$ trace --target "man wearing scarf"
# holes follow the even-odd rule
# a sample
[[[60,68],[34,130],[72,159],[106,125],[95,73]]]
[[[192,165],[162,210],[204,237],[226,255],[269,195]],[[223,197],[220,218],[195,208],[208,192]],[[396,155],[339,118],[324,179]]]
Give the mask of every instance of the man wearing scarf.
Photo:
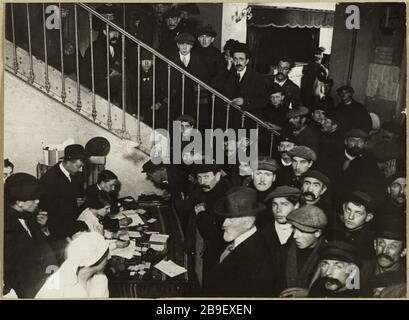
[[[313,205],[307,205],[293,211],[287,216],[287,221],[294,227],[293,240],[289,245],[285,265],[286,289],[280,293],[280,297],[306,297],[310,287],[314,280],[317,276],[316,271],[319,259],[318,252],[325,242],[323,232],[327,225],[327,218],[321,209]]]

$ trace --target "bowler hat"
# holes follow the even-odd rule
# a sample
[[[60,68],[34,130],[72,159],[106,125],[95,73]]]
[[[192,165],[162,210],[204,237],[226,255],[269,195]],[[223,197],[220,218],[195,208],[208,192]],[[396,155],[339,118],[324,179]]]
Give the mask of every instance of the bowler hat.
[[[185,32],[179,34],[175,37],[175,41],[180,44],[183,43],[192,44],[192,45],[194,44],[196,40],[194,36],[189,33]]]
[[[276,160],[269,157],[264,156],[258,158],[257,166],[257,170],[264,170],[274,172],[278,171],[279,165]]]
[[[250,58],[251,54],[249,49],[247,45],[248,44],[237,42],[230,50],[232,56],[235,53],[244,53],[246,54],[246,58]]]
[[[214,210],[216,214],[226,217],[234,217],[255,216],[262,211],[265,210],[265,206],[257,200],[257,193],[254,189],[246,187],[234,187],[229,190],[224,197],[218,200],[214,206]]]
[[[233,39],[229,39],[229,41],[228,39],[223,47],[223,51],[224,51],[231,50],[229,51],[233,50],[236,45],[240,43],[239,41]]]
[[[295,118],[295,117],[307,115],[309,113],[309,109],[307,107],[303,106],[298,106],[293,109],[291,109],[287,112],[286,117],[288,119]]]
[[[349,243],[342,241],[332,241],[323,245],[323,246],[319,251],[319,259],[322,260],[324,259],[341,261],[346,262],[352,263],[359,264],[359,258],[358,253],[356,247]]]
[[[34,200],[38,198],[38,193],[39,183],[37,179],[33,176],[29,174],[25,173],[16,173],[7,178],[5,183],[4,190],[6,198],[23,201]]]
[[[68,160],[74,160],[78,159],[85,160],[85,158],[87,158],[86,152],[83,146],[82,146],[78,144],[73,144],[65,147],[64,152],[64,157],[61,159]]]
[[[405,216],[395,213],[384,212],[380,212],[380,214],[376,217],[375,224],[375,234],[377,238],[381,238],[401,241],[406,242],[406,227]]]
[[[293,157],[297,157],[305,159],[309,161],[315,161],[317,158],[315,151],[310,148],[306,146],[296,146],[288,152],[288,154],[291,158]]]
[[[202,35],[207,35],[214,38],[215,36],[216,38],[217,34],[216,32],[211,25],[206,25],[208,26],[203,26],[199,27],[196,33],[197,37],[200,37]]]
[[[280,186],[276,188],[269,193],[264,200],[264,202],[266,202],[274,198],[285,197],[293,196],[300,197],[301,195],[301,190],[298,190],[300,189],[289,186]]]
[[[179,17],[181,16],[181,12],[177,8],[171,7],[171,8],[164,12],[163,17],[165,19],[170,18]]]
[[[163,163],[157,164],[156,164],[150,159],[142,165],[142,173],[150,173],[154,172],[154,171],[159,169],[165,165]]]
[[[108,140],[106,138],[102,137],[94,137],[87,142],[85,146],[85,150],[88,156],[107,156],[110,150],[110,144]]]
[[[344,134],[344,138],[346,139],[352,137],[357,138],[361,138],[366,139],[368,137],[368,133],[361,129],[351,129]]]
[[[290,212],[286,220],[296,228],[304,232],[312,233],[313,232],[324,229],[327,225],[327,218],[323,211],[319,208],[313,205],[307,205]]]
[[[371,196],[363,191],[355,190],[346,195],[344,203],[349,202],[353,202],[365,206],[366,210],[369,211],[373,209],[374,202]]]
[[[353,94],[354,93],[354,89],[350,86],[344,85],[340,87],[336,90],[337,92],[338,93],[339,93],[344,90],[345,90]]]
[[[329,187],[330,183],[330,179],[324,174],[321,172],[317,170],[309,170],[302,175],[302,179],[309,177],[314,178],[320,181],[327,187]]]

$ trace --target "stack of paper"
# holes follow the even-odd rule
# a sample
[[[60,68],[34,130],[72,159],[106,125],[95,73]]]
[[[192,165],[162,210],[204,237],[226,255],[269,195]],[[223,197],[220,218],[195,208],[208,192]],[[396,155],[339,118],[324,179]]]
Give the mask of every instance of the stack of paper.
[[[169,237],[169,235],[165,234],[151,234],[150,237],[149,242],[151,243],[162,244],[166,244]]]
[[[178,265],[171,260],[162,260],[154,266],[155,268],[159,270],[165,274],[170,277],[174,277],[184,273],[187,271],[186,269]]]

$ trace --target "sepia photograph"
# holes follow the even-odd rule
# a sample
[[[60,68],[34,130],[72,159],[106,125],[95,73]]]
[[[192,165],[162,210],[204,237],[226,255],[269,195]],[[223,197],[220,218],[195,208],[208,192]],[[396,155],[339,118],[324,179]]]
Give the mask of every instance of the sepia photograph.
[[[406,3],[402,2],[268,2],[183,2],[45,3],[3,2],[3,167],[4,177],[2,247],[2,299],[193,299],[231,298],[286,299],[407,299],[406,228],[406,142],[407,48]],[[251,304],[225,308],[208,305],[212,314],[251,314]],[[157,316],[180,312],[161,302]],[[185,317],[197,310],[179,309]]]

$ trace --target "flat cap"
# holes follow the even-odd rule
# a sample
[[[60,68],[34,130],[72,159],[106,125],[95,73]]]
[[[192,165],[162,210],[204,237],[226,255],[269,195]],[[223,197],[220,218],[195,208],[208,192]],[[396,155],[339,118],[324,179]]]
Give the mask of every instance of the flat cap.
[[[406,172],[402,170],[398,170],[400,171],[397,171],[392,175],[387,178],[387,182],[389,186],[390,185],[396,180],[400,178],[405,178],[406,180]]]
[[[402,155],[402,152],[399,146],[396,142],[390,141],[381,141],[376,144],[375,145],[372,150],[372,154],[377,162],[385,162],[394,159],[396,159]]]
[[[322,182],[325,186],[329,187],[330,185],[330,179],[325,174],[320,171],[316,170],[309,170],[302,175],[302,179],[309,177],[315,178],[316,179]]]
[[[174,7],[171,7],[171,8],[164,12],[163,17],[164,19],[169,18],[180,17],[181,15],[181,11]]]
[[[297,140],[295,136],[290,132],[286,130],[283,130],[280,135],[278,139],[279,139],[279,142],[287,141],[288,142],[293,142],[295,145],[297,142]]]
[[[257,170],[265,170],[273,172],[277,171],[279,167],[279,165],[276,160],[269,157],[264,156],[258,158],[257,167],[256,171]]]
[[[189,33],[185,32],[179,34],[175,37],[175,41],[178,43],[181,43],[194,44],[196,40],[194,36]]]
[[[320,230],[324,229],[327,225],[327,218],[323,211],[319,208],[313,205],[306,205],[291,212],[287,217],[287,221],[291,224],[296,228],[302,231],[311,233]]]
[[[187,114],[183,114],[179,116],[176,120],[177,121],[183,122],[187,122],[193,126],[194,126],[196,122],[194,118],[191,116]]]
[[[298,106],[288,111],[285,118],[290,119],[295,117],[307,115],[309,113],[309,109],[307,107],[303,106]]]
[[[38,194],[39,182],[35,177],[29,174],[25,173],[16,173],[7,178],[5,183],[4,190],[6,198],[11,198],[14,200],[26,201],[30,200],[34,200],[38,198]]]
[[[322,260],[326,259],[330,260],[334,260],[352,263],[359,264],[359,258],[357,250],[355,246],[349,243],[342,241],[332,241],[323,245],[323,246],[319,251],[319,259]]]
[[[217,32],[215,31],[211,25],[206,25],[208,26],[202,26],[198,28],[196,34],[198,37],[202,35],[207,35],[211,37],[215,37],[217,36]]]
[[[351,137],[360,138],[366,139],[368,137],[368,133],[364,131],[361,129],[351,129],[344,134],[344,138],[346,138],[346,139]]]
[[[365,206],[366,210],[372,210],[374,205],[374,202],[372,197],[368,194],[364,192],[359,190],[355,190],[346,195],[344,203],[349,202],[353,202]]]
[[[275,198],[284,197],[294,196],[299,197],[301,196],[301,190],[298,190],[300,189],[289,186],[280,186],[276,188],[269,193],[264,200],[264,202],[268,202],[267,201]]]
[[[353,94],[354,93],[354,89],[350,86],[344,85],[340,87],[336,90],[338,94],[339,92],[340,94],[340,92],[345,90]]]
[[[309,161],[316,161],[317,159],[317,157],[315,151],[310,148],[306,146],[296,146],[288,152],[288,154],[291,158],[293,157],[297,157],[305,159]]]

